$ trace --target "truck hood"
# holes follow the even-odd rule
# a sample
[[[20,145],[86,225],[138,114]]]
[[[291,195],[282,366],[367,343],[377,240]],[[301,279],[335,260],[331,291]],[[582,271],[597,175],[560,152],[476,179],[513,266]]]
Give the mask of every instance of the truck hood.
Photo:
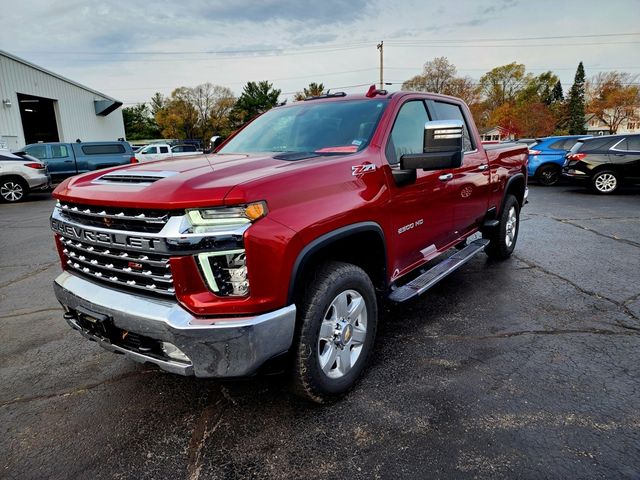
[[[259,154],[225,154],[221,155],[202,155],[157,161],[91,172],[68,179],[57,187],[54,192],[55,199],[90,205],[116,205],[124,207],[174,209],[222,205],[226,194],[237,185],[277,173],[292,166],[293,162],[274,159],[271,155]]]

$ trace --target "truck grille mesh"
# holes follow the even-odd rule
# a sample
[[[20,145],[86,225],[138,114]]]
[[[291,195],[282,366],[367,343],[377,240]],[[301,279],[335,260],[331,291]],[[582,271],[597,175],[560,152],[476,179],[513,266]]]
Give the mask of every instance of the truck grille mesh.
[[[67,259],[67,267],[81,275],[96,281],[118,285],[124,288],[164,296],[173,296],[175,292],[173,284],[173,278],[169,266],[169,257],[137,252],[133,253],[123,249],[100,247],[61,236],[60,240],[63,246],[63,252]]]
[[[144,210],[144,211],[124,208],[102,207],[76,204],[64,202],[58,202],[57,206],[63,218],[88,226],[111,229],[128,231],[152,233],[158,233],[164,226],[167,222],[170,216],[184,214],[184,210],[176,211]]]

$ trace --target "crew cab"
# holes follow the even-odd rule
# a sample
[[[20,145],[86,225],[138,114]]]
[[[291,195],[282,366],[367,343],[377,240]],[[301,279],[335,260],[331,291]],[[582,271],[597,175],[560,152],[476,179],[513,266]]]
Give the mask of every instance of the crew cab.
[[[70,326],[107,349],[179,374],[219,378],[250,376],[285,360],[291,374],[293,390],[314,401],[325,402],[348,392],[364,370],[374,342],[381,302],[409,302],[483,250],[494,259],[507,259],[513,251],[518,237],[520,212],[527,199],[526,145],[502,144],[483,147],[468,107],[459,99],[442,95],[378,90],[373,87],[364,96],[334,93],[270,109],[230,137],[213,155],[160,161],[89,173],[66,181],[53,192],[58,202],[50,219],[64,272],[54,280],[54,290]]]
[[[86,142],[64,143],[57,142],[29,144],[23,149],[25,153],[37,158],[46,164],[53,183],[58,183],[71,176],[90,171],[133,163],[137,163],[130,144],[124,141],[104,141],[102,142]]]
[[[198,150],[196,146],[191,144],[180,144],[172,146],[168,144],[150,144],[140,149],[135,155],[138,162],[162,160],[175,157],[177,157],[196,155],[203,152]]]

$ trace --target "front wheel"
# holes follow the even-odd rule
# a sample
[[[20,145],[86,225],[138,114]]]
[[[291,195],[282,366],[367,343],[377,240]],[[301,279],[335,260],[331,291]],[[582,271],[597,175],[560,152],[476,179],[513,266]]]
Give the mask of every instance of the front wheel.
[[[377,305],[374,287],[368,275],[360,268],[354,265],[338,262],[329,262],[320,266],[307,286],[305,295],[299,310],[299,324],[294,349],[293,387],[296,393],[317,403],[322,403],[338,398],[352,388],[362,373],[373,346],[377,325]]]
[[[600,194],[611,194],[616,191],[619,186],[620,182],[618,177],[616,173],[612,171],[605,170],[596,173],[592,178],[591,182],[593,190]]]
[[[498,226],[486,236],[490,241],[489,245],[484,249],[489,257],[499,260],[504,260],[511,256],[515,246],[518,236],[519,228],[519,220],[520,206],[515,196],[511,195],[507,195],[505,199]]]

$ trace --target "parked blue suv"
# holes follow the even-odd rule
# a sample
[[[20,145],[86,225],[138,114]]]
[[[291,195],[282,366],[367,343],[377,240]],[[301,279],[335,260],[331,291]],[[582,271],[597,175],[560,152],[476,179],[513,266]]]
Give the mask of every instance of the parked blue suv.
[[[590,137],[584,135],[574,136],[555,136],[537,139],[537,142],[529,147],[529,158],[528,169],[529,177],[536,180],[542,185],[549,186],[558,183],[562,176],[562,167],[565,160],[565,156],[568,152],[577,142],[580,139]]]

